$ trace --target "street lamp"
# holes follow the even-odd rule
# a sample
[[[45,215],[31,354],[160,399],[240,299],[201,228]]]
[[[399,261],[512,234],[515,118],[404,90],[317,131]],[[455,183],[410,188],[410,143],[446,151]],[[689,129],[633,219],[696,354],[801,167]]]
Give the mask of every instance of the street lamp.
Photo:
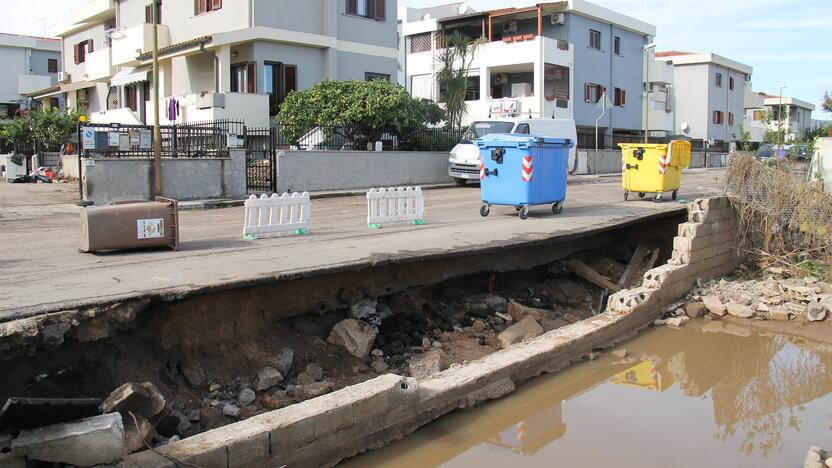
[[[781,85],[779,88],[778,118],[778,144],[777,149],[778,153],[777,156],[778,162],[781,158],[782,146],[782,136],[781,138],[783,111],[782,105],[783,95],[783,90],[788,87],[785,85]]]
[[[649,94],[651,86],[649,78],[649,56],[650,50],[656,48],[656,42],[652,42],[643,46],[645,79],[644,88],[644,143],[648,144],[649,116]]]

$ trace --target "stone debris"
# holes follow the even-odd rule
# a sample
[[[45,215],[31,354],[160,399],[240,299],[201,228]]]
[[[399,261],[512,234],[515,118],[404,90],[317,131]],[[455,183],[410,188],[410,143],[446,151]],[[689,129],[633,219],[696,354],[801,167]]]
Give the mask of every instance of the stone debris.
[[[248,388],[243,388],[240,392],[237,399],[241,406],[246,406],[251,405],[256,399],[256,393],[252,390]]]
[[[102,404],[102,413],[111,413],[116,412],[129,417],[129,412],[142,416],[152,422],[156,416],[160,414],[166,405],[165,398],[153,384],[149,382],[139,383],[126,383],[116,389],[106,398]]]
[[[832,457],[828,457],[826,451],[817,446],[811,446],[804,459],[803,468],[826,468],[832,465]]]
[[[678,328],[685,324],[685,323],[691,319],[687,316],[680,316],[678,317],[673,317],[668,319],[667,318],[665,322],[667,326]]]
[[[241,414],[241,408],[236,405],[232,403],[226,403],[223,407],[222,411],[224,415],[229,416],[235,418],[239,418]]]
[[[806,307],[805,315],[807,320],[811,322],[823,321],[827,315],[827,311],[823,304],[815,302],[810,302]]]
[[[497,338],[499,343],[502,348],[507,348],[512,345],[530,339],[534,338],[544,333],[543,329],[532,316],[527,316],[519,322],[511,326],[500,333]]]
[[[290,348],[283,348],[279,353],[270,360],[270,362],[277,371],[284,377],[289,375],[292,369],[294,357],[294,351]]]
[[[372,350],[377,333],[373,327],[361,321],[353,319],[347,319],[340,322],[334,326],[327,340],[329,342],[343,348],[353,356],[360,359],[366,358]]]
[[[146,449],[147,444],[152,444],[154,439],[157,435],[154,426],[142,416],[135,416],[135,422],[131,416],[123,417],[123,422],[125,442],[125,447],[128,453],[134,453]]]
[[[430,350],[428,352],[415,356],[410,360],[409,367],[409,371],[411,376],[419,380],[424,380],[448,368],[449,364],[447,357],[441,350]]]
[[[626,358],[628,355],[628,351],[625,349],[620,349],[618,350],[613,350],[611,354],[617,358],[622,359]]]
[[[723,316],[727,313],[727,309],[720,299],[716,296],[706,296],[703,301],[703,303],[710,313],[719,316]]]
[[[754,311],[749,305],[730,302],[724,305],[725,306],[729,315],[744,318],[750,318],[754,316]]]
[[[125,453],[125,439],[122,415],[115,413],[102,415],[71,422],[42,427],[31,430],[24,430],[12,441],[11,452],[25,456],[29,462],[42,462],[85,467],[113,463],[120,461]]]
[[[193,387],[200,387],[206,380],[206,375],[201,365],[198,361],[194,361],[181,365],[182,372],[187,382]]]
[[[284,381],[284,377],[278,370],[273,367],[265,367],[259,371],[257,376],[255,388],[256,391],[263,391],[272,388]]]
[[[709,309],[703,302],[695,301],[696,302],[691,302],[686,305],[685,310],[686,315],[691,318],[700,318],[704,316],[708,313]]]

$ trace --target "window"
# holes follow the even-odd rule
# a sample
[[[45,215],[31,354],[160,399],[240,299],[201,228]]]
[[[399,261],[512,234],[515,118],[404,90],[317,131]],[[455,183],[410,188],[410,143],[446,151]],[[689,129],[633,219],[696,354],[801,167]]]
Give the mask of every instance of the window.
[[[621,38],[615,35],[614,40],[614,51],[615,55],[621,55]]]
[[[198,15],[203,14],[223,8],[222,7],[222,0],[195,0],[195,14]]]
[[[153,24],[153,2],[145,6],[145,22],[149,24]],[[158,24],[162,24],[162,0],[156,0],[158,18],[157,19]]]
[[[244,63],[244,64],[231,65],[231,92],[242,93],[256,93],[255,67],[255,63]]]
[[[354,16],[358,16],[382,21],[385,20],[385,0],[346,0],[346,14]]]
[[[617,106],[622,107],[626,105],[626,90],[615,87],[614,90],[614,105]]]
[[[528,123],[524,123],[517,125],[518,126],[514,129],[513,133],[520,134],[530,134],[530,127]]]
[[[126,106],[136,113],[138,110],[138,84],[133,84],[125,86]]]
[[[466,76],[466,90],[465,101],[475,101],[480,100],[480,76],[476,75]]]
[[[410,53],[417,53],[429,51],[431,50],[431,33],[422,33],[410,36]]]
[[[733,126],[734,124],[734,117],[733,113],[728,112],[728,124],[729,126]]]
[[[544,93],[547,100],[554,100],[558,99],[565,100],[570,100],[570,68],[547,63],[544,67]]]
[[[297,89],[297,65],[289,65],[277,62],[266,62],[264,65],[264,90],[269,96],[270,116],[277,115],[280,107],[288,93]]]
[[[724,115],[722,111],[713,111],[712,118],[712,123],[715,124],[723,124],[724,119]]]
[[[371,72],[365,72],[365,81],[371,81],[380,79],[386,81],[390,82],[390,75],[388,74],[379,73]]]
[[[48,59],[48,64],[47,62],[48,69],[48,73],[57,73],[58,71],[58,63],[57,59]]]
[[[600,100],[605,91],[605,88],[599,84],[587,83],[584,90],[584,98],[585,102],[598,103]]]
[[[601,48],[601,32],[594,30],[589,30],[589,47],[593,49],[600,50]]]
[[[754,110],[752,114],[752,120],[757,121],[761,121],[763,120],[765,115],[765,111],[759,110]]]
[[[734,77],[729,77],[729,90],[734,90]]]
[[[722,74],[720,73],[716,73],[715,78],[715,86],[718,87],[722,87]]]
[[[77,64],[85,63],[86,54],[94,51],[93,40],[86,40],[79,43],[74,46],[74,63]]]

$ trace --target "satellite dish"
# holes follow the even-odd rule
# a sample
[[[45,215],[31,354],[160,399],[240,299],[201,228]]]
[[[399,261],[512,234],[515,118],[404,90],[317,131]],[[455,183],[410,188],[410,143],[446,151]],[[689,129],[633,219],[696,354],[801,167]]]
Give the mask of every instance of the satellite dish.
[[[690,132],[690,127],[688,123],[684,122],[682,122],[680,126],[680,129],[683,134],[688,135]]]
[[[458,7],[457,10],[459,15],[461,15],[465,14],[468,10],[469,8],[466,2],[462,2]]]

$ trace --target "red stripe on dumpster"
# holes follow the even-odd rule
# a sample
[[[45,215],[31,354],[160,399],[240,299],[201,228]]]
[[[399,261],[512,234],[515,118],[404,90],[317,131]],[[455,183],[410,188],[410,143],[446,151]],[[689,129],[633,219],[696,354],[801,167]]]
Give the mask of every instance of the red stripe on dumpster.
[[[522,182],[529,182],[532,180],[533,172],[533,158],[528,156],[527,157],[523,157],[522,162]]]
[[[480,178],[482,181],[485,177],[485,169],[484,164],[481,163],[480,166]]]
[[[669,154],[665,154],[664,156],[660,156],[659,159],[659,173],[661,174],[665,174],[666,172],[667,165],[669,164]]]

